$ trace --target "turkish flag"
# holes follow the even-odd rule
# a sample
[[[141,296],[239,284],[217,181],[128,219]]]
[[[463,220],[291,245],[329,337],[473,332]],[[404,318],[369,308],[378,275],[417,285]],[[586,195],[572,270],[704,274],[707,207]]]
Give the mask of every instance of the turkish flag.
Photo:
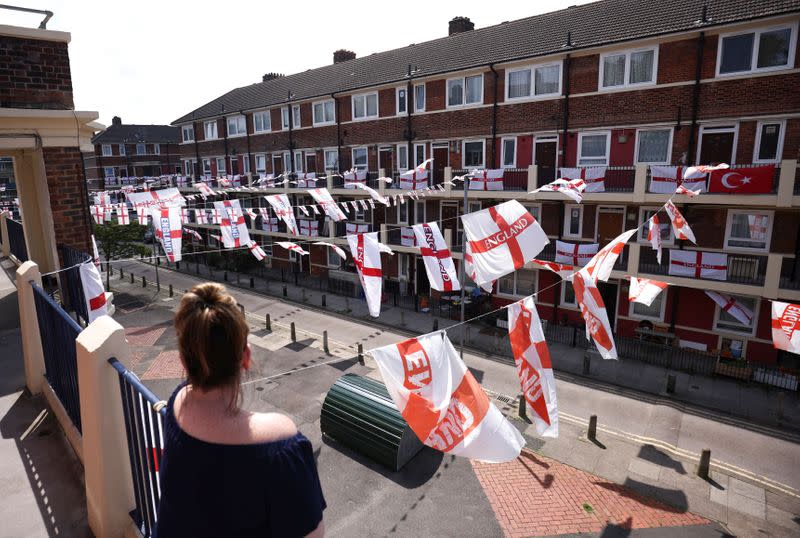
[[[714,193],[735,193],[758,194],[767,194],[771,192],[772,188],[775,166],[773,165],[755,167],[721,169],[711,171],[709,192]]]

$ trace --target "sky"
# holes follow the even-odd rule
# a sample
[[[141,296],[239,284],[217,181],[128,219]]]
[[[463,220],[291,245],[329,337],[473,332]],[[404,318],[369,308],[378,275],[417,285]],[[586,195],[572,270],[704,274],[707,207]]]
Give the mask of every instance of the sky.
[[[495,2],[461,0],[457,7],[444,2],[410,0],[400,3],[347,1],[329,2],[250,2],[242,0],[209,1],[145,0],[124,3],[112,0],[12,0],[11,4],[55,12],[46,28],[71,32],[70,53],[75,106],[78,110],[99,111],[99,122],[109,125],[113,116],[119,115],[124,123],[166,124],[232,89],[261,81],[264,72],[291,74],[332,63],[332,51],[342,48],[354,51],[358,57],[447,36],[448,21],[456,16],[467,16],[480,28],[583,3],[587,0],[538,0],[534,2]],[[18,13],[2,10],[0,23],[37,28],[42,15]]]

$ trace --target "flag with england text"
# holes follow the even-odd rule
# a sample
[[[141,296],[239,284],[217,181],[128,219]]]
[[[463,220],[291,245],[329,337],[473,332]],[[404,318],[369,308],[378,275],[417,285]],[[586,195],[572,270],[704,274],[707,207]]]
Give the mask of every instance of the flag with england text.
[[[800,354],[800,305],[777,301],[772,301],[771,312],[773,348],[784,350],[796,354]]]
[[[617,359],[617,352],[605,305],[594,279],[584,268],[573,276],[573,286],[575,297],[586,326],[586,337],[593,340],[601,356],[605,359]]]
[[[447,292],[460,290],[460,284],[457,277],[454,263],[449,250],[440,230],[437,222],[415,224],[412,228],[416,238],[416,242],[419,247],[430,284],[433,289]]]
[[[646,279],[634,277],[630,277],[629,296],[629,302],[633,302],[643,304],[649,307],[659,294],[668,287],[667,283],[650,279]]]
[[[382,271],[381,250],[377,232],[373,232],[346,236],[366,299],[371,317],[379,317],[382,295]]]

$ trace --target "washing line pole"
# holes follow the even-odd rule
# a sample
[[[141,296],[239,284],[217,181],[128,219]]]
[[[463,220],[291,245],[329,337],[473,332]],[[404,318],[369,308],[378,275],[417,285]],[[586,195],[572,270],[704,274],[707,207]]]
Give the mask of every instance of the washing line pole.
[[[463,359],[465,340],[465,336],[467,328],[465,322],[465,274],[466,252],[467,243],[465,231],[461,230],[464,238],[461,242],[462,246],[462,259],[460,265],[459,271],[461,311],[460,320],[462,326],[461,330],[460,353],[462,359]],[[472,177],[465,173],[463,181],[463,214],[467,214],[468,202],[468,196],[469,182]],[[458,220],[456,223],[456,231],[458,228]]]

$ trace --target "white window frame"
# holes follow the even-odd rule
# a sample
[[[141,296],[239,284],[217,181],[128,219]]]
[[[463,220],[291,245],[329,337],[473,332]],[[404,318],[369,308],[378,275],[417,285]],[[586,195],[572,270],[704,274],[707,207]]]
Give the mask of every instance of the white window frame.
[[[227,175],[227,165],[225,157],[216,157],[215,160],[216,165],[217,169],[217,175],[218,177]],[[222,164],[222,170],[220,170],[220,161]]]
[[[327,254],[326,263],[327,267],[337,270],[341,269],[344,260],[338,255],[334,249],[326,247]],[[331,263],[331,260],[335,260],[335,263]]]
[[[763,253],[768,252],[770,248],[774,223],[774,211],[770,210],[757,210],[749,209],[745,210],[737,209],[728,209],[727,214],[724,241],[724,248],[726,251],[759,252]],[[766,215],[770,218],[766,234],[765,248],[735,246],[729,245],[731,239],[731,233],[733,217],[738,214],[749,216],[752,215]]]
[[[104,178],[109,178],[116,177],[116,173],[114,167],[104,167]],[[109,171],[111,172],[109,175]]]
[[[581,239],[583,230],[584,218],[584,206],[580,204],[565,204],[564,219],[562,224],[563,228],[563,237],[571,239]],[[579,229],[577,234],[572,234],[569,229],[570,213],[573,208],[576,208],[580,210],[580,216]]]
[[[576,162],[578,167],[585,166],[608,166],[610,155],[611,135],[611,131],[585,131],[578,134],[578,144]],[[606,135],[606,140],[605,163],[594,163],[585,165],[581,164],[581,160],[585,158],[588,159],[596,159],[600,157],[584,156],[582,154],[582,141],[585,136],[596,136],[599,135]]]
[[[408,210],[409,203],[404,204],[400,204],[397,206],[396,217],[396,223],[399,225],[409,226],[409,208]],[[405,209],[405,218],[401,218],[401,209]]]
[[[715,77],[721,77],[738,76],[748,74],[793,69],[795,64],[795,54],[797,46],[798,22],[775,25],[771,26],[724,33],[718,36],[718,40],[716,60]],[[781,30],[790,28],[791,32],[789,47],[789,53],[786,65],[760,68],[756,67],[760,44],[760,34],[772,31]],[[750,69],[746,70],[724,73],[720,73],[724,38],[733,37],[750,33],[754,33],[754,40],[750,65]]]
[[[147,155],[146,144],[142,143],[137,143],[136,146],[136,155]]]
[[[245,136],[247,131],[246,124],[246,119],[244,115],[237,115],[233,116],[226,117],[226,126],[228,137],[231,138],[242,136]],[[231,129],[232,121],[235,128],[235,133]]]
[[[656,206],[639,206],[638,221],[642,226],[642,229],[637,232],[637,243],[645,245],[651,245],[650,241],[647,240],[648,226],[647,222],[645,220],[645,215],[647,211],[655,212],[663,208],[662,207]],[[670,232],[670,236],[667,240],[662,237],[662,246],[673,246],[675,243],[675,236],[668,218],[665,212],[663,210],[659,215],[659,226],[663,226],[666,224],[667,228]],[[644,239],[640,236],[644,234]]]
[[[270,111],[266,110],[267,111],[259,111],[253,113],[253,132],[256,133],[267,132],[271,131],[271,116]],[[261,129],[258,128],[257,125],[259,117],[261,121]]]
[[[193,142],[195,140],[194,131],[194,124],[190,125],[183,125],[181,130],[182,134],[182,142],[185,143]],[[188,132],[188,137],[187,135]]]
[[[351,117],[352,121],[364,121],[377,118],[379,117],[379,99],[377,90],[374,92],[369,92],[351,95]],[[368,115],[368,107],[367,100],[374,95],[376,104],[375,109],[375,115]],[[357,116],[356,99],[363,98],[364,107],[363,108],[363,116]]]
[[[404,253],[398,253],[398,280],[407,281],[409,280],[410,268],[410,263],[411,255]]]
[[[334,124],[336,120],[335,119],[336,112],[335,111],[335,101],[331,99],[326,100],[318,101],[312,103],[312,122],[313,126],[321,126]],[[326,119],[325,107],[329,103],[333,104],[333,113],[331,119]],[[320,105],[322,112],[323,121],[317,121],[316,109]]]
[[[546,99],[560,96],[562,92],[562,61],[555,61],[540,64],[536,64],[510,68],[506,69],[505,76],[505,100],[513,102],[528,100],[533,100]],[[536,69],[543,68],[552,67],[555,66],[559,68],[558,84],[558,88],[555,92],[536,94],[535,83],[535,75]],[[512,72],[518,72],[521,71],[529,71],[531,79],[529,95],[513,97],[510,96],[510,76]]]
[[[160,143],[154,143],[153,146],[153,154],[156,155],[160,155]]]
[[[736,164],[736,157],[738,146],[739,123],[736,122],[732,124],[720,124],[700,125],[698,135],[698,139],[696,153],[696,162],[700,162],[700,158],[703,144],[703,136],[707,133],[711,134],[726,133],[733,133],[733,138],[732,153],[729,164]],[[708,163],[701,163],[702,164],[710,164]]]
[[[734,330],[724,326],[719,326],[721,308],[715,301],[714,325],[713,323],[714,330],[726,333],[726,335],[738,335],[739,337],[750,336],[754,335],[758,325],[761,297],[752,297],[735,294],[728,294],[735,298],[745,298],[754,299],[753,317],[749,332],[744,330],[740,331]],[[743,328],[745,326],[740,324]],[[745,340],[745,347],[747,342]],[[743,357],[744,355],[744,348],[743,350]]]
[[[475,74],[465,75],[464,76],[447,79],[446,84],[446,91],[445,100],[447,109],[467,107],[473,107],[482,105],[484,100],[484,77],[483,73],[479,73]],[[469,103],[465,102],[467,97],[466,78],[480,77],[480,95],[477,101]],[[460,80],[462,85],[462,96],[461,103],[451,104],[449,98],[449,89],[451,82],[455,81]]]
[[[398,171],[403,172],[407,171],[409,169],[408,164],[409,164],[408,153],[408,145],[404,143],[396,146],[397,163],[396,164]],[[404,151],[406,156],[405,162],[405,166],[401,166],[401,151]]]
[[[204,140],[214,140],[219,138],[218,133],[218,126],[216,120],[213,120],[204,122]],[[213,136],[209,136],[209,127],[212,127]]]
[[[560,302],[559,307],[564,306],[577,308],[577,300],[574,302],[570,302],[566,301],[565,294],[566,289],[568,285],[572,287],[572,283],[564,279],[560,288]],[[574,287],[573,290],[573,296],[575,296],[574,293]]]
[[[210,177],[212,169],[211,168],[211,159],[209,158],[202,158],[201,161],[202,172],[204,177]],[[206,164],[208,164],[208,166],[206,169]]]
[[[126,147],[124,143],[122,144],[118,144],[118,152],[120,156],[126,156]]]
[[[296,173],[301,173],[305,171],[305,162],[304,155],[302,151],[295,151],[293,155],[294,171]]]
[[[501,168],[506,169],[512,168],[516,168],[517,156],[517,137],[502,137],[500,141],[501,145]],[[513,141],[514,145],[514,156],[512,164],[508,165],[505,164],[506,150],[505,145],[506,141]]]
[[[756,136],[755,140],[753,158],[752,162],[760,164],[780,163],[785,139],[786,123],[786,119],[782,119],[778,120],[761,120],[756,123]],[[775,158],[771,159],[758,159],[759,151],[761,143],[762,131],[763,125],[778,124],[780,127],[777,150]]]
[[[497,296],[504,297],[526,297],[531,294],[520,294],[518,290],[518,276],[521,271],[515,271],[497,279]],[[502,292],[500,285],[502,279],[510,276],[513,278],[512,293]],[[539,271],[535,269],[520,269],[534,273],[534,291],[531,293],[536,294],[538,291],[539,281]]]
[[[360,147],[355,147],[351,149],[351,166],[361,171],[368,170],[369,164],[369,152],[367,146],[358,146]],[[362,149],[364,153],[366,158],[366,163],[361,168],[361,165],[356,165],[356,151],[362,151]]]
[[[250,155],[248,154],[244,154],[239,157],[241,157],[242,167],[242,173],[245,174],[250,174],[251,170],[250,165],[251,167],[250,160]]]
[[[302,127],[301,114],[301,107],[298,103],[298,105],[292,105],[292,129],[298,129]]]
[[[280,108],[281,112],[281,130],[289,130],[289,110],[288,106],[284,106]]]
[[[112,146],[109,144],[102,144],[101,147],[101,152],[102,156],[106,157],[111,156],[113,155]]]
[[[338,164],[338,149],[326,149],[323,151],[324,167],[326,171],[331,171],[333,172],[338,171],[339,162]],[[328,155],[333,153],[334,159],[334,165],[329,167],[328,162]]]
[[[260,154],[256,154],[255,156],[256,174],[266,173],[267,155],[262,153]],[[263,166],[259,168],[259,160],[261,160]]]
[[[524,203],[523,206],[537,221],[537,222],[541,222],[541,218],[542,204],[540,203]],[[535,207],[536,211],[532,211]]]
[[[426,87],[425,83],[424,83],[414,85],[414,95],[413,93],[414,101],[414,112],[425,112]],[[421,107],[417,97],[418,94],[417,89],[421,87],[422,89],[422,94]]]
[[[423,162],[427,159],[427,144],[423,143],[415,143],[413,149],[414,152],[413,157],[414,166],[417,166]],[[417,159],[418,154],[420,147],[422,152],[422,159]]]
[[[473,169],[477,168],[481,169],[485,167],[486,163],[486,141],[483,139],[467,139],[462,141],[462,168],[467,170],[466,157],[466,144],[471,143],[481,143],[482,147],[482,161],[480,165],[470,165],[468,169]]]
[[[424,200],[414,201],[414,218],[415,224],[421,224],[426,222],[426,212],[427,214],[426,204]],[[421,218],[419,217],[421,212]]]
[[[600,55],[599,62],[598,87],[599,91],[609,91],[655,85],[657,81],[659,54],[659,46],[652,46],[616,51],[610,51]],[[633,83],[629,82],[630,74],[631,54],[639,52],[646,52],[653,51],[653,68],[650,80],[641,82]],[[624,80],[623,84],[611,86],[603,86],[604,72],[604,59],[610,56],[618,56],[623,54],[625,58]]]
[[[673,146],[674,129],[671,127],[652,127],[650,128],[640,128],[636,130],[636,137],[634,153],[634,164],[640,164],[670,165],[671,157]],[[666,161],[640,161],[638,155],[640,140],[640,132],[663,131],[668,129],[669,133],[667,156]]]
[[[396,88],[396,114],[399,115],[408,114],[409,97],[408,86],[401,86]],[[403,109],[400,108],[400,93],[405,91],[405,105]]]

